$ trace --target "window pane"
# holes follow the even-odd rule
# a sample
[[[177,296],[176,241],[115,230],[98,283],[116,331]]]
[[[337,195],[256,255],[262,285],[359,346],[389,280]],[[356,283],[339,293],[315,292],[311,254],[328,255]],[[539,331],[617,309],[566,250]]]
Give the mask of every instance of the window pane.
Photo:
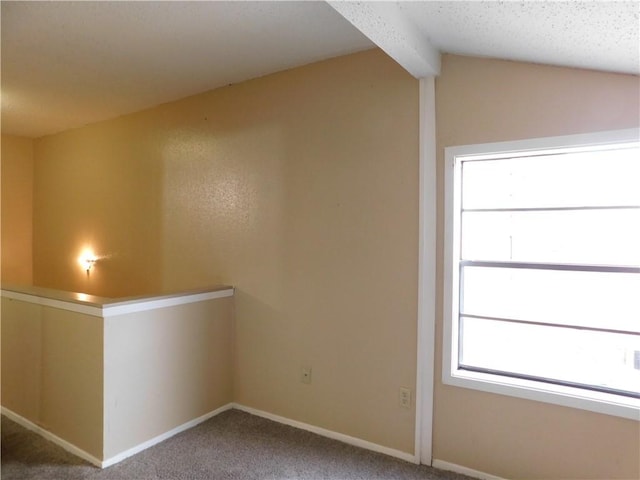
[[[463,314],[571,325],[575,325],[640,332],[640,274],[586,272],[478,267],[463,267],[462,280],[461,310]]]
[[[520,208],[640,205],[640,190],[637,185],[640,174],[640,149],[636,148],[627,149],[564,154],[481,161],[464,161],[462,172],[462,200],[464,209],[491,208]]]
[[[640,392],[640,369],[634,368],[634,360],[640,353],[640,336],[616,334],[512,323],[464,317],[460,319],[462,334],[460,364],[481,368],[503,371],[549,379],[572,382],[634,392]]]
[[[640,209],[623,210],[534,211],[520,212],[464,212],[462,216],[462,259],[505,261],[560,263],[574,263],[616,265],[640,265]]]

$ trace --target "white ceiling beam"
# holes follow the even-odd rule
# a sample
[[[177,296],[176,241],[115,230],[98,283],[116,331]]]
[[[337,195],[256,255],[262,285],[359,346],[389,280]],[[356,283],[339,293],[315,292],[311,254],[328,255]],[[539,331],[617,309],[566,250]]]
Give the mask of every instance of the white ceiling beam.
[[[417,78],[439,75],[440,71],[440,53],[420,31],[416,25],[402,12],[396,2],[377,2],[327,1],[328,4],[397,62],[412,75]]]

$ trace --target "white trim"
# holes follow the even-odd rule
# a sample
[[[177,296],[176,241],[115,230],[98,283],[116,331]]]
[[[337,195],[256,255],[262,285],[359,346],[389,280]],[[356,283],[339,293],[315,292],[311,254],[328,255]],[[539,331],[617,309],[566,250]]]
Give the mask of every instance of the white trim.
[[[119,303],[107,304],[102,307],[102,316],[105,318],[119,315],[175,306],[233,296],[235,291],[232,287],[228,289],[175,296],[167,298],[155,298],[135,300]]]
[[[10,410],[5,407],[1,407],[2,414],[27,429],[56,444],[72,454],[77,456],[100,468],[107,468],[170,438],[178,434],[210,419],[224,412],[233,408],[235,404],[229,403],[221,407],[197,418],[189,421],[173,429],[144,442],[102,461],[76,446]]]
[[[164,441],[177,434],[194,427],[199,424],[204,422],[234,407],[232,403],[229,403],[217,409],[185,423],[151,439],[144,442],[111,457],[101,462],[101,467],[106,468],[122,461],[155,445]]]
[[[480,471],[461,466],[456,464],[436,459],[433,459],[433,467],[443,470],[450,471],[466,475],[475,478],[482,480],[505,480],[507,479],[490,474]]]
[[[42,296],[8,290],[2,290],[2,297],[25,302],[64,310],[92,316],[105,318],[132,313],[187,304],[197,302],[234,296],[234,287],[221,290],[181,294],[165,297],[147,297],[119,302],[115,301],[101,305],[87,304],[77,301],[68,301],[50,298]]]
[[[510,157],[517,153],[528,155],[533,151],[542,149],[546,150],[558,148],[585,148],[623,143],[635,143],[640,142],[640,127],[611,131],[602,131],[590,133],[526,139],[480,144],[474,144],[448,147],[444,149],[456,156],[464,156],[468,155],[476,157],[502,155]]]
[[[529,380],[510,378],[506,381],[505,377],[475,372],[450,372],[443,365],[443,382],[449,385],[530,400],[586,410],[598,413],[640,421],[640,400],[634,398],[592,391],[587,391],[583,389],[551,384]]]
[[[451,320],[458,317],[458,303],[451,300],[459,297],[459,287],[457,261],[454,253],[460,251],[458,234],[460,215],[453,213],[460,211],[460,162],[461,156],[466,160],[477,160],[498,154],[505,157],[528,155],[534,152],[565,148],[580,151],[596,146],[604,147],[615,144],[637,144],[640,140],[640,128],[601,132],[474,145],[457,146],[445,148],[444,225],[443,347],[442,382],[449,385],[542,402],[640,421],[640,400],[628,397],[551,384],[539,381],[512,379],[490,374],[457,370],[458,346],[454,340],[458,338],[458,322]]]
[[[12,291],[10,290],[2,290],[2,297],[23,302],[60,309],[97,317],[102,316],[102,308],[99,306],[94,306],[67,301],[54,299],[36,295]]]
[[[411,454],[377,444],[361,439],[301,422],[297,421],[239,404],[234,403],[232,407],[241,411],[296,428],[307,431],[332,439],[358,447],[404,460],[413,463],[418,463],[417,457]]]
[[[415,455],[420,463],[430,465],[432,458],[432,440],[435,343],[436,264],[436,215],[437,205],[436,182],[435,77],[420,79],[420,116],[419,139],[420,145],[419,258],[417,341],[417,357],[415,447]]]
[[[460,168],[456,161],[451,148],[445,148],[444,177],[444,229],[443,280],[443,343],[442,354],[443,358],[442,369],[442,380],[446,385],[451,378],[453,359],[458,358],[458,344],[452,340],[458,337],[458,323],[450,320],[458,317],[458,304],[450,299],[458,298],[458,291],[459,283],[458,278],[459,272],[455,265],[455,259],[454,252],[459,252],[459,238],[454,235],[454,231],[459,231],[459,215],[451,215],[451,212],[459,211],[460,205],[459,198],[453,193],[459,190],[459,176],[455,170]]]
[[[16,423],[29,430],[54,443],[70,453],[87,461],[97,467],[102,467],[102,462],[97,458],[83,450],[28,420],[5,407],[1,407],[2,414]]]

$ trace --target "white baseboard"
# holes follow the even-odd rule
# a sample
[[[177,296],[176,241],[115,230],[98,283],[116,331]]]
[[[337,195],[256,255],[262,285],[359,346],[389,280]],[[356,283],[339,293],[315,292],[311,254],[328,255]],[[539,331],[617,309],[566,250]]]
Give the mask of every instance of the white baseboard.
[[[444,470],[451,471],[469,476],[475,478],[482,480],[506,480],[501,477],[465,467],[445,461],[434,459],[432,463],[432,467]]]
[[[1,407],[1,413],[16,423],[17,423],[23,427],[36,433],[46,439],[54,443],[76,456],[81,458],[98,467],[102,467],[102,462],[97,458],[83,450],[63,439],[10,410],[5,407]]]
[[[215,410],[181,425],[160,435],[102,461],[79,448],[2,406],[2,413],[15,422],[60,446],[71,453],[101,468],[106,468],[122,461],[173,436],[197,425],[223,412],[233,408],[264,418],[355,446],[401,459],[415,464],[419,463],[415,455],[387,447],[354,437],[259,410],[236,403],[229,403]],[[485,480],[502,480],[497,477],[486,474],[445,462],[434,460],[434,467],[454,471]]]
[[[232,408],[233,404],[229,403],[221,407],[202,416],[187,422],[173,429],[111,457],[104,460],[100,460],[76,446],[28,420],[5,407],[1,408],[1,413],[25,428],[34,432],[46,439],[58,445],[67,451],[79,457],[100,468],[106,468],[153,446],[173,436],[197,425],[223,412]]]
[[[107,459],[101,462],[101,468],[106,468],[120,462],[169,438],[175,435],[193,427],[223,412],[233,408],[233,404],[229,403],[217,409],[185,423],[173,429],[144,442],[133,447]]]
[[[239,404],[234,403],[233,408],[261,417],[280,423],[310,432],[355,446],[401,459],[415,464],[419,463],[417,457],[413,454],[401,451],[360,439],[312,425],[290,419]]]

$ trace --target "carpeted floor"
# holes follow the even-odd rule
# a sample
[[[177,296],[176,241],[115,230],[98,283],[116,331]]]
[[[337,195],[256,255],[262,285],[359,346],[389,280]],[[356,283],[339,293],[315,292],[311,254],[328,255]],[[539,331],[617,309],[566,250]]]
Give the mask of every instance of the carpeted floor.
[[[424,466],[419,466],[377,453],[355,447],[236,410],[230,410],[102,471],[2,416],[1,445],[1,480],[62,480],[73,479],[126,480],[187,480],[268,479],[273,480],[296,479],[374,480],[378,479],[465,480],[469,477]]]

